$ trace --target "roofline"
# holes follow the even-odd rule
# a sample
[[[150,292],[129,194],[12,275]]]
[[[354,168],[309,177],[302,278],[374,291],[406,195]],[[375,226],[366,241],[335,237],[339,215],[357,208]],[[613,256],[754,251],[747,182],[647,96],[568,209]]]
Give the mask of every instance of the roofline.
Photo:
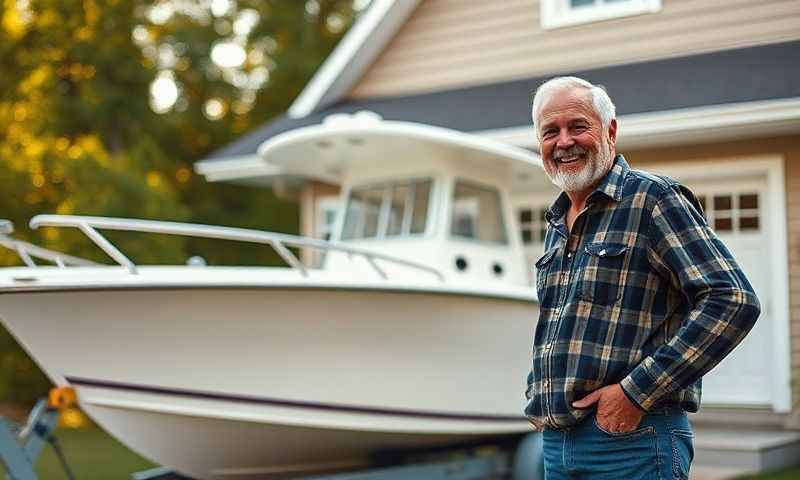
[[[716,141],[725,139],[744,138],[767,135],[772,136],[800,132],[800,97],[783,99],[748,102],[625,115],[618,117],[619,129],[618,148],[645,148]],[[194,165],[196,172],[205,176],[208,181],[228,181],[245,179],[248,174],[276,176],[286,175],[281,168],[268,164],[256,154],[222,159],[201,161]],[[522,125],[517,127],[469,132],[501,142],[538,151],[538,144],[531,125]]]
[[[791,98],[737,103],[624,115],[617,118],[619,124],[617,146],[624,148],[644,148],[700,142],[705,143],[711,140],[718,140],[766,135],[778,135],[800,132],[800,97]],[[472,133],[521,147],[539,150],[539,145],[531,125],[522,125],[515,127],[470,132]]]
[[[361,77],[366,70],[383,50],[386,45],[409,17],[421,0],[374,0],[365,13],[345,35],[334,50],[327,58],[289,108],[288,115],[292,118],[302,118],[316,110],[330,105],[341,99]]]

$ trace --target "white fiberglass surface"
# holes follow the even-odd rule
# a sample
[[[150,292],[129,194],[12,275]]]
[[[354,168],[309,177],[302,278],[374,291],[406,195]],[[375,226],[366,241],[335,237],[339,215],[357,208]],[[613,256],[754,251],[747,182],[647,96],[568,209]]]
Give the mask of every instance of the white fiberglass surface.
[[[536,305],[511,299],[443,295],[427,292],[231,289],[195,290],[165,289],[152,290],[131,289],[90,291],[60,291],[10,294],[3,299],[0,319],[56,383],[61,384],[68,378],[85,380],[87,385],[103,384],[105,390],[121,383],[126,393],[136,387],[166,389],[183,399],[187,392],[216,393],[237,401],[245,397],[263,400],[266,405],[302,404],[303,411],[316,411],[321,406],[368,415],[381,412],[396,412],[404,423],[412,416],[441,417],[449,425],[471,419],[479,423],[518,420],[523,405],[522,386],[529,367],[530,342],[537,315]]]
[[[0,295],[21,291],[66,290],[98,290],[184,288],[299,288],[334,290],[375,290],[425,292],[484,297],[516,299],[525,302],[535,302],[535,291],[528,286],[473,281],[469,279],[441,281],[434,275],[409,268],[404,271],[397,269],[389,279],[383,279],[372,269],[349,270],[342,268],[334,270],[308,270],[308,276],[304,276],[296,270],[284,267],[223,267],[147,266],[139,267],[138,274],[132,274],[122,267],[116,266],[98,267],[43,267],[33,268],[25,267],[0,269]]]
[[[474,441],[480,434],[468,432],[462,434],[420,435],[368,431],[294,427],[284,425],[222,420],[199,416],[161,414],[154,412],[94,406],[89,406],[88,413],[98,422],[139,453],[159,464],[168,466],[200,480],[246,479],[273,480],[318,475],[332,468],[362,467],[367,464],[369,453],[379,450],[415,449]]]

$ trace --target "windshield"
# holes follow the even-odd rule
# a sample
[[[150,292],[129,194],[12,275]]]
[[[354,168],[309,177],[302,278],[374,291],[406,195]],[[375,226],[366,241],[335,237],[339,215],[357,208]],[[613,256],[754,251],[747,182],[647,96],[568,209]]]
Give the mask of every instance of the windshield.
[[[391,182],[365,187],[352,188],[347,202],[346,213],[341,239],[345,240],[410,236],[425,234],[432,182],[431,178],[400,182]]]
[[[506,244],[507,240],[506,232],[501,207],[500,195],[496,188],[478,185],[470,182],[458,180],[455,185],[453,196],[451,222],[451,235],[483,242]]]

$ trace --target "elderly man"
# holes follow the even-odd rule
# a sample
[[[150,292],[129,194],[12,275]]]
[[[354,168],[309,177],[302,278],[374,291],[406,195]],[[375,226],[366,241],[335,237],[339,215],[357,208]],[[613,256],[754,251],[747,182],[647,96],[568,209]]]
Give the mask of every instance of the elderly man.
[[[560,77],[542,84],[534,97],[532,115],[546,174],[562,191],[545,216],[548,223],[544,254],[536,263],[540,316],[534,335],[532,369],[528,379],[526,414],[534,426],[543,429],[546,479],[686,479],[693,454],[692,431],[685,413],[699,410],[702,376],[721,361],[749,332],[761,311],[752,287],[734,258],[706,223],[697,200],[687,188],[670,179],[631,169],[624,158],[614,152],[617,130],[614,105],[603,89],[575,77]]]

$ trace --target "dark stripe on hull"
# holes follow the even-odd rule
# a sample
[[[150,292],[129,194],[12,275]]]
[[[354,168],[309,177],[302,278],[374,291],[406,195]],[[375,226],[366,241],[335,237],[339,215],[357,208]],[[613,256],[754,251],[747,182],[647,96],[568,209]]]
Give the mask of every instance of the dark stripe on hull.
[[[304,402],[246,395],[233,395],[202,391],[133,384],[75,377],[65,377],[69,383],[76,386],[95,387],[117,390],[156,394],[189,398],[226,401],[240,403],[298,408],[313,410],[380,415],[434,419],[457,420],[483,422],[521,422],[527,420],[524,416],[490,415],[454,414],[412,410],[399,410],[341,405],[312,402]]]

